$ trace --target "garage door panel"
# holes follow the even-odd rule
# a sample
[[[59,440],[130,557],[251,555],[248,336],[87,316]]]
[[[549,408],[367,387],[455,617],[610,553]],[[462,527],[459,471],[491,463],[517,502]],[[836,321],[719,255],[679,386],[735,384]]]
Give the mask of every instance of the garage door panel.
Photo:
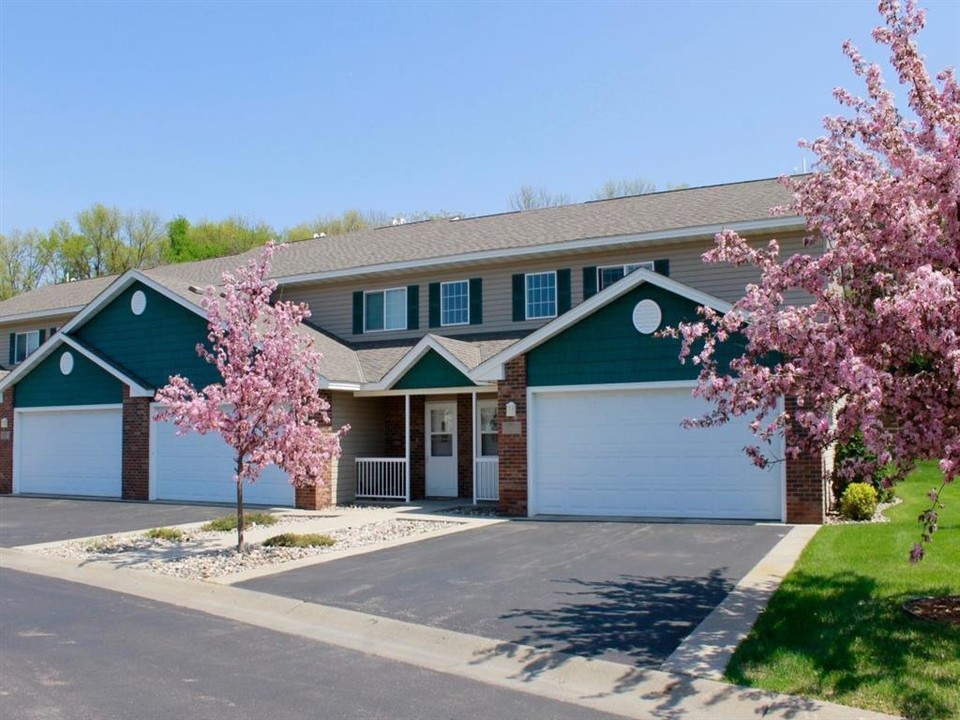
[[[122,411],[118,408],[105,409],[63,410],[18,413],[16,420],[17,450],[15,460],[19,492],[27,493],[72,495],[102,497],[120,497],[122,492]]]
[[[755,468],[741,450],[754,439],[745,422],[737,420],[720,427],[687,430],[680,427],[684,418],[701,416],[707,407],[701,400],[692,397],[689,389],[635,389],[617,391],[541,393],[534,394],[532,479],[535,513],[663,517],[779,519],[781,514],[781,484],[776,474]]]
[[[151,430],[153,434],[153,479],[157,499],[208,502],[232,503],[236,501],[236,485],[234,481],[234,450],[217,434],[190,433],[178,437],[173,423],[153,421]],[[244,485],[244,503],[293,507],[296,493],[285,473],[275,466],[269,466],[255,483]]]

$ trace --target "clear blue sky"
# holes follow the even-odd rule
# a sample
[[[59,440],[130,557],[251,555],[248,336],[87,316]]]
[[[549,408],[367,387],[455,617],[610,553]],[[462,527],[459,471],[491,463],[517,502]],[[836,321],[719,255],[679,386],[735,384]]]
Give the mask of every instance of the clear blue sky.
[[[0,232],[49,226],[94,203],[216,220],[237,213],[281,228],[353,207],[394,213],[441,209],[475,215],[507,210],[509,195],[523,182],[585,199],[606,180],[640,176],[657,183],[706,184],[781,175],[801,167],[797,138],[818,136],[822,117],[837,110],[830,91],[837,85],[860,89],[840,48],[851,37],[871,59],[887,60],[868,33],[880,20],[872,0],[839,2],[604,2],[572,3],[56,2],[0,0]],[[960,1],[927,0],[928,26],[919,39],[931,69],[960,64]]]

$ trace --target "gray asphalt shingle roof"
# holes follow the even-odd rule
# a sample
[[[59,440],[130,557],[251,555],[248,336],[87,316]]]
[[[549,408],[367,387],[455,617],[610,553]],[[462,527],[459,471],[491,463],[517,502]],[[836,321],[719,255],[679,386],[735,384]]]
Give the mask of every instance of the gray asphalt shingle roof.
[[[358,271],[370,266],[458,256],[464,254],[543,246],[578,241],[770,219],[771,208],[788,204],[792,195],[775,180],[770,179],[686,189],[555,207],[454,220],[442,219],[398,225],[291,243],[286,251],[275,255],[271,276],[280,279],[325,272]],[[0,303],[0,318],[86,304],[110,284],[115,276],[42,287]],[[181,286],[219,284],[222,272],[234,269],[259,252],[256,248],[244,254],[149,269],[146,274],[164,284]]]
[[[771,219],[771,208],[788,204],[792,194],[777,181],[770,179],[680,190],[474,218],[430,220],[296,242],[274,256],[271,276],[279,280],[329,272],[362,272],[368,267],[457,257],[465,255],[576,242]],[[355,348],[315,328],[305,326],[303,332],[312,337],[324,357],[324,375],[330,380],[353,383],[379,381],[415,343]],[[113,276],[43,287],[0,302],[0,321],[26,314],[85,306],[117,279]],[[256,248],[244,254],[149,269],[144,274],[195,305],[203,296],[190,288],[220,284],[222,273],[233,270],[260,252]],[[439,342],[470,369],[516,341],[518,337],[463,341],[436,336]]]

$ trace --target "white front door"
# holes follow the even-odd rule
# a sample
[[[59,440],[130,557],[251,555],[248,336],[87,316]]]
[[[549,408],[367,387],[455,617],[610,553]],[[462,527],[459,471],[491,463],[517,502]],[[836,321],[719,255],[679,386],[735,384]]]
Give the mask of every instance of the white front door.
[[[426,433],[425,464],[427,496],[457,497],[457,459],[456,402],[427,402],[425,424]]]

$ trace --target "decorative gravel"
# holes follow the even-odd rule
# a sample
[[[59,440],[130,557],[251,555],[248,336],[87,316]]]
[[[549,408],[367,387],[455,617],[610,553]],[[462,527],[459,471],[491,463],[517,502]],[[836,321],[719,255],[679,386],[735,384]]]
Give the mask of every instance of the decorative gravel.
[[[262,566],[280,564],[318,555],[377,544],[444,529],[459,523],[441,521],[390,519],[362,525],[341,528],[324,533],[336,540],[333,546],[292,548],[282,547],[264,547],[259,543],[247,542],[244,553],[238,553],[235,547],[208,547],[214,542],[220,542],[227,533],[197,531],[189,532],[183,541],[171,541],[148,538],[144,535],[106,536],[90,541],[72,541],[44,548],[42,553],[77,559],[115,561],[120,560],[127,566],[172,576],[194,579],[202,579],[234,574]],[[281,534],[286,526],[314,519],[308,516],[300,517],[286,517],[270,529],[271,535]]]
[[[890,519],[883,514],[886,510],[901,503],[902,499],[896,496],[890,503],[879,503],[872,518],[865,520],[854,520],[846,518],[836,511],[830,513],[826,516],[824,524],[832,525],[839,524],[859,524],[882,523],[890,522]]]

